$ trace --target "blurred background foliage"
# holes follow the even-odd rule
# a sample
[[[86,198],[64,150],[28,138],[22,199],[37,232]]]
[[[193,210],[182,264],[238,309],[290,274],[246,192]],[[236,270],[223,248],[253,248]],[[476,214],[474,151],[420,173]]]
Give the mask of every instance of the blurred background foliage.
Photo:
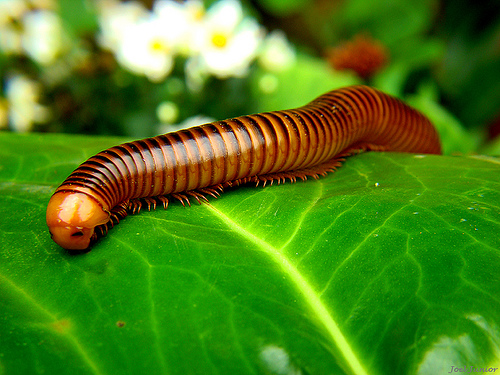
[[[304,104],[330,89],[351,84],[370,84],[407,101],[427,114],[439,128],[446,153],[480,152],[500,155],[500,1],[445,0],[260,0],[175,1],[165,0],[120,1],[114,0],[0,0],[0,126],[4,131],[27,132],[55,132],[122,135],[134,138],[146,137],[213,120],[262,111],[290,108]]]

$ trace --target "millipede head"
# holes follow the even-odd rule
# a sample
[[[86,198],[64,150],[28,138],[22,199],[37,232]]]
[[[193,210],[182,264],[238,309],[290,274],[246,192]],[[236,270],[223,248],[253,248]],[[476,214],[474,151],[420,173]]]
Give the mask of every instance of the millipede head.
[[[46,219],[52,239],[63,248],[70,250],[84,250],[88,248],[96,226],[104,224],[109,220],[110,216],[109,212],[93,198],[86,194],[77,192],[70,192],[62,191],[54,194],[51,198],[47,208]]]

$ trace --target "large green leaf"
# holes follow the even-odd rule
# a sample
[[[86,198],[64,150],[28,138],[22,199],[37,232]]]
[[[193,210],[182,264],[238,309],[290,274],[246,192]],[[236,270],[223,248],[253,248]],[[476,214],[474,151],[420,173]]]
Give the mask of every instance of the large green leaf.
[[[368,153],[349,158],[337,172],[319,180],[257,188],[249,186],[231,190],[209,203],[186,208],[174,201],[168,209],[127,217],[88,253],[72,256],[51,241],[45,226],[45,206],[53,190],[78,163],[99,150],[115,143],[117,139],[58,136],[0,134],[0,374],[260,374],[441,374],[462,367],[500,367],[500,160],[489,157],[420,156],[385,153]]]

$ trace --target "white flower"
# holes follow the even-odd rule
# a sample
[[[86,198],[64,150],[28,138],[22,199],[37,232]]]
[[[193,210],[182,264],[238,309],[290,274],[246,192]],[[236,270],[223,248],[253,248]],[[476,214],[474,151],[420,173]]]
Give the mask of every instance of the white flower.
[[[168,26],[173,35],[172,39],[175,40],[177,49],[180,53],[188,56],[196,51],[194,49],[193,36],[200,25],[205,13],[205,9],[202,1],[196,0],[188,0],[182,3],[178,3],[171,0],[157,0],[154,5],[153,11],[164,24]]]
[[[198,29],[195,38],[196,47],[199,52],[199,57],[207,72],[221,78],[225,78],[231,76],[244,76],[250,64],[255,57],[259,46],[263,38],[263,30],[255,20],[250,18],[243,18],[243,11],[239,2],[235,0],[221,0],[209,9],[203,21],[202,27]]]
[[[23,52],[21,38],[22,40],[22,27],[18,24],[24,13],[28,11],[27,6],[23,0],[0,0],[0,49],[4,51],[7,54],[20,54]]]
[[[264,68],[270,71],[281,71],[291,66],[295,61],[296,56],[295,51],[287,39],[285,33],[280,30],[275,30],[266,37],[259,55],[259,62]]]
[[[48,65],[53,63],[56,59],[62,48],[62,38],[63,28],[60,20],[58,16],[55,12],[47,10],[38,10],[24,14],[23,18],[24,32],[22,38],[23,47],[29,57],[43,65]]]
[[[175,56],[181,50],[188,39],[187,35],[190,30],[191,20],[194,16],[194,9],[202,6],[201,2],[192,0],[184,4],[172,1],[159,1],[155,3],[153,12],[148,11],[136,2],[118,3],[114,0],[101,0],[101,30],[100,43],[115,53],[118,61],[122,66],[136,74],[147,76],[151,81],[162,81],[172,70]]]
[[[121,2],[117,0],[102,0],[98,2],[99,14],[100,32],[98,36],[98,41],[101,46],[115,52],[118,50],[122,40],[124,32],[140,20],[148,17],[148,11],[142,4],[136,1]]]
[[[6,86],[6,93],[9,109],[9,119],[11,127],[16,131],[21,132],[30,131],[34,123],[45,122],[49,119],[50,114],[48,108],[38,103],[40,90],[40,84],[22,75],[15,75],[8,80]]]
[[[160,81],[166,77],[172,70],[174,61],[174,56],[176,45],[174,36],[171,32],[170,27],[162,22],[155,16],[151,16],[149,19],[140,21],[134,25],[130,26],[124,33],[117,55],[118,61],[125,67],[135,73],[144,75],[153,81]]]
[[[23,0],[0,0],[0,48],[7,53],[16,54],[26,54],[40,64],[45,65],[52,64],[61,50],[63,30],[61,20],[54,10],[55,6],[55,2],[48,0],[31,0],[30,2]]]

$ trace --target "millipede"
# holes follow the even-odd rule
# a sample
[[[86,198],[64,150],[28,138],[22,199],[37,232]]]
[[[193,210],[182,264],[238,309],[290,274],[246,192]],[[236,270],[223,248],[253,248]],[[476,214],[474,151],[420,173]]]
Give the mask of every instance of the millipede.
[[[116,146],[100,152],[83,163],[56,189],[48,204],[46,219],[52,239],[63,248],[70,250],[86,250],[129,213],[138,213],[142,208],[153,209],[159,204],[167,208],[170,199],[177,199],[185,206],[191,199],[207,201],[207,196],[218,197],[224,188],[251,182],[258,184],[302,180],[312,177],[316,179],[338,168],[345,157],[363,151],[390,151],[414,153],[441,154],[441,148],[438,134],[429,120],[419,112],[396,98],[368,86],[351,86],[328,92],[304,106],[293,109],[253,114],[210,123]]]

